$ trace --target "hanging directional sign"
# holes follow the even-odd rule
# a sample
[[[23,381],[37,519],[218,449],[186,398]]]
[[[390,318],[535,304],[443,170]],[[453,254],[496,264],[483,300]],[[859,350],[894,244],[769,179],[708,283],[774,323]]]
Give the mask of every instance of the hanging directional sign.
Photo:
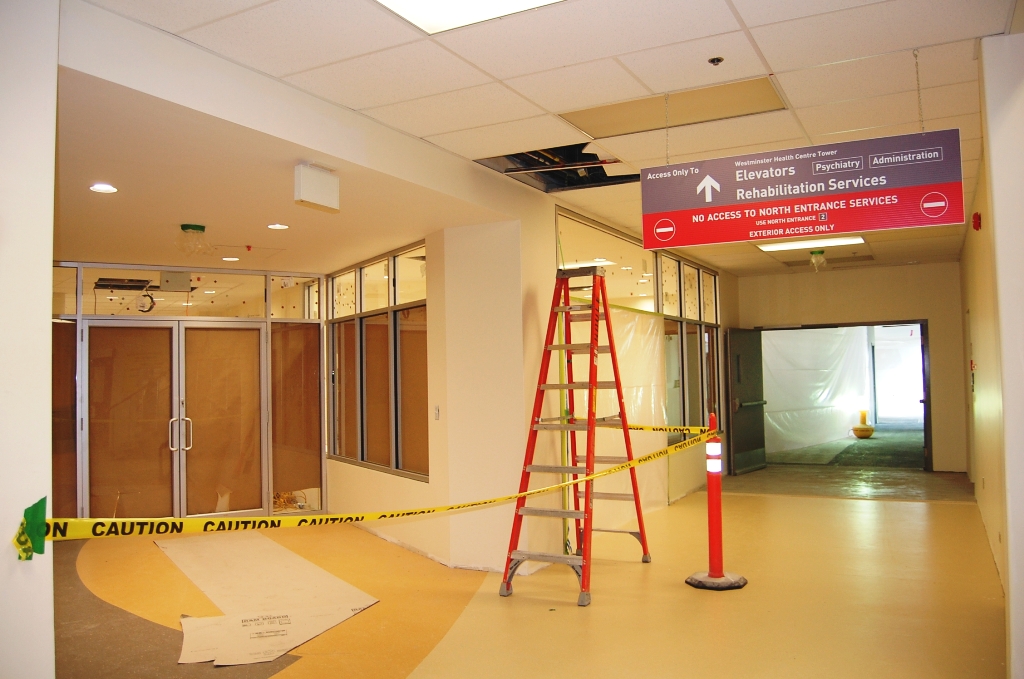
[[[671,165],[641,170],[644,248],[649,249],[718,243],[964,223],[964,213],[959,130],[931,132],[762,153]]]

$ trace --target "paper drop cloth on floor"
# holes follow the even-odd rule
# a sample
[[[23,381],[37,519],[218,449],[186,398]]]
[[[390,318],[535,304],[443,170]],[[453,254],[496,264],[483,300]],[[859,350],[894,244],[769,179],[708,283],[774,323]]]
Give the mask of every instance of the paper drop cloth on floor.
[[[172,562],[226,615],[200,618],[182,617],[184,639],[179,663],[212,662],[216,665],[230,665],[269,661],[276,658],[374,604],[377,600],[256,531],[245,531],[204,535],[186,538],[155,541]]]

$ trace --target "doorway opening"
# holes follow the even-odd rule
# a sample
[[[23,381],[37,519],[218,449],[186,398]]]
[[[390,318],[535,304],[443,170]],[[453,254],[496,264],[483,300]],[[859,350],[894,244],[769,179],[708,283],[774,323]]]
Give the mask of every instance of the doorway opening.
[[[732,414],[730,444],[733,474],[740,474],[770,465],[818,465],[851,469],[932,469],[930,431],[927,323],[921,320],[881,324],[803,327],[798,329],[730,330],[729,387]]]

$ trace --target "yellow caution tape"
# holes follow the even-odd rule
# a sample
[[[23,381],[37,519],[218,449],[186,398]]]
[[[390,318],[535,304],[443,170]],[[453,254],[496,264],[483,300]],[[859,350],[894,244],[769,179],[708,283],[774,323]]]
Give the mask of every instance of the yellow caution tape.
[[[650,431],[687,430],[680,433],[697,433],[694,437],[584,477],[520,493],[454,505],[393,511],[348,514],[304,515],[226,519],[204,517],[192,518],[119,519],[99,518],[77,519],[48,519],[46,526],[46,539],[57,541],[133,535],[160,535],[278,528],[368,521],[434,514],[486,506],[551,492],[630,469],[704,443],[717,433],[706,428],[686,427],[647,427],[640,425],[630,425],[630,429]]]

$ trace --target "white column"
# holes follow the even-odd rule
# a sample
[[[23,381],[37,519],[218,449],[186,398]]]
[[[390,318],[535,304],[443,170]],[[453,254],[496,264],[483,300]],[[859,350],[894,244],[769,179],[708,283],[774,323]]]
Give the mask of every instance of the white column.
[[[991,193],[996,282],[1000,322],[1003,399],[1003,414],[1007,522],[1005,539],[1007,551],[1007,629],[1008,677],[1024,679],[1024,420],[1019,416],[1024,410],[1024,308],[1024,270],[1020,265],[1024,252],[1024,34],[983,38],[982,55],[984,100],[985,158]]]
[[[0,291],[0,431],[0,599],[3,611],[0,620],[0,673],[23,677],[54,677],[54,634],[52,545],[31,561],[19,562],[11,542],[26,507],[43,496],[51,496],[51,328],[52,278],[58,28],[59,0],[3,0],[0,4]]]

